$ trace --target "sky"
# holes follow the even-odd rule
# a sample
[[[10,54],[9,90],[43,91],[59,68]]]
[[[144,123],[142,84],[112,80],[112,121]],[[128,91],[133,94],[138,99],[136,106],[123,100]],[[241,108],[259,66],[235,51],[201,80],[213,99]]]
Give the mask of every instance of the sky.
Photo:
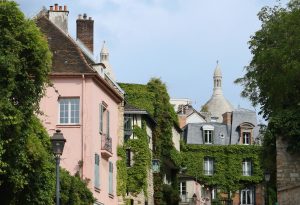
[[[167,86],[171,98],[188,98],[192,100],[195,109],[200,110],[201,106],[211,97],[213,88],[213,73],[218,60],[223,74],[223,94],[235,108],[240,107],[258,111],[259,107],[253,108],[249,100],[239,97],[243,87],[232,82],[245,73],[244,67],[248,65],[252,57],[249,48],[248,42],[255,31],[259,30],[261,24],[258,19],[257,14],[263,6],[273,6],[279,3],[275,0],[63,0],[16,0],[27,17],[32,18],[44,7],[48,8],[55,3],[62,5],[67,5],[69,12],[69,33],[75,38],[76,21],[78,14],[86,14],[94,19],[94,55],[98,57],[104,40],[110,53],[110,62],[118,82],[146,84],[152,77],[159,77]],[[284,6],[287,1],[281,1]]]

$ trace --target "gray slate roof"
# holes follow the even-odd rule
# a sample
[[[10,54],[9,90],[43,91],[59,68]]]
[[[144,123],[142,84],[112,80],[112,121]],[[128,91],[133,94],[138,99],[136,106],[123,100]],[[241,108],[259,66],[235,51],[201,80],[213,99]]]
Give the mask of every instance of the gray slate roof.
[[[232,124],[228,125],[223,123],[216,122],[194,123],[187,124],[184,128],[184,139],[187,144],[204,144],[203,127],[205,125],[211,125],[214,127],[213,136],[213,144],[218,145],[240,144],[239,143],[240,136],[239,131],[239,125],[245,122],[250,123],[254,125],[253,134],[254,141],[258,137],[259,131],[259,127],[257,126],[256,113],[253,111],[245,109],[239,109],[235,109],[232,113]]]

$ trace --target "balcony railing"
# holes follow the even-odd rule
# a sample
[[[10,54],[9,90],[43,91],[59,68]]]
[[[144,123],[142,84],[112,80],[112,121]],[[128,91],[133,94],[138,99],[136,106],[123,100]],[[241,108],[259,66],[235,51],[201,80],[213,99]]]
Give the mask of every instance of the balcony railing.
[[[112,138],[107,136],[106,134],[102,134],[101,139],[101,150],[105,152],[102,152],[102,155],[105,155],[107,157],[111,157],[112,155]]]

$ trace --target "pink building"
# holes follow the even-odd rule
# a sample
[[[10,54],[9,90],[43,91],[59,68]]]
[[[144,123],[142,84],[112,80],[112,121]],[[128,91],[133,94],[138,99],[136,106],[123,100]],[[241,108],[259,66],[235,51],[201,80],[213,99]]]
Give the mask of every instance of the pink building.
[[[66,169],[72,174],[78,173],[82,178],[89,181],[88,186],[97,200],[96,204],[114,205],[118,203],[116,192],[116,175],[117,145],[120,137],[124,138],[120,131],[123,125],[123,115],[122,110],[123,92],[114,81],[109,76],[104,63],[96,63],[93,57],[93,20],[85,15],[79,17],[77,21],[77,39],[75,40],[70,37],[68,33],[68,12],[66,7],[56,5],[50,7],[50,11],[42,11],[37,17],[37,24],[47,39],[53,55],[53,59],[52,71],[50,75],[52,86],[48,87],[46,91],[45,97],[41,100],[40,107],[44,114],[40,118],[51,136],[52,136],[56,129],[60,129],[67,141],[62,155],[61,166]],[[109,53],[105,53],[106,60]]]

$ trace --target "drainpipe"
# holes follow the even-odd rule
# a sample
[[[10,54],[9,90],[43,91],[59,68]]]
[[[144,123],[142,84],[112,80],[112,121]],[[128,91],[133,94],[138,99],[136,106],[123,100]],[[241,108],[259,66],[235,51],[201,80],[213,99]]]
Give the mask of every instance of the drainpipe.
[[[82,95],[81,112],[81,126],[82,124],[81,129],[81,159],[82,163],[81,172],[81,177],[83,180],[83,175],[84,159],[83,161],[84,157],[84,118],[83,113],[84,105],[85,83],[85,77],[83,73],[82,76]]]

